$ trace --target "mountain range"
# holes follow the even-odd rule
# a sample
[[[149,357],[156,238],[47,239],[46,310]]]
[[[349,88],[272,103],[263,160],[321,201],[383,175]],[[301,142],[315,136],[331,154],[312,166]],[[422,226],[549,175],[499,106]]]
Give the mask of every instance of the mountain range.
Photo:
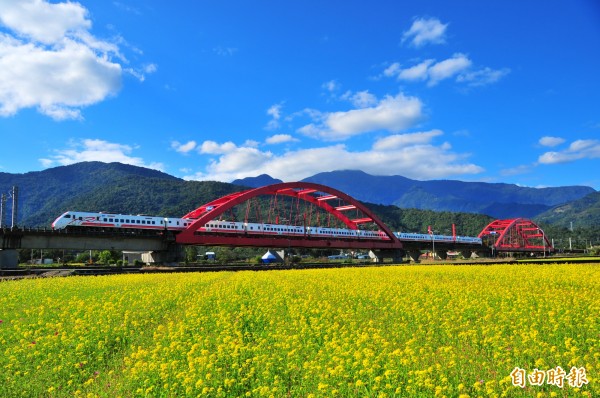
[[[578,200],[596,192],[592,187],[573,186],[550,188],[538,188],[522,187],[514,184],[471,182],[448,180],[419,181],[400,176],[374,176],[358,170],[344,170],[316,174],[303,180],[328,186],[340,190],[361,201],[375,204],[394,205],[400,208],[410,208],[439,211],[462,212],[485,214],[500,219],[521,217],[532,218],[540,215],[556,206]],[[233,181],[234,184],[255,187],[278,182],[282,182],[265,175]]]
[[[21,174],[0,173],[0,193],[8,193],[12,186],[19,186],[19,224],[29,226],[47,226],[59,214],[67,210],[97,211],[174,216],[180,216],[216,198],[250,187],[256,187],[282,182],[267,175],[237,180],[232,183],[187,181],[155,170],[117,163],[84,162],[40,171]],[[600,193],[589,187],[575,186],[548,188],[530,188],[509,184],[453,181],[449,180],[419,181],[399,176],[373,176],[357,170],[345,170],[317,174],[302,181],[318,183],[340,190],[361,201],[371,205],[392,220],[399,217],[435,218],[430,211],[470,213],[474,215],[486,215],[478,223],[485,223],[487,218],[503,218],[523,217],[540,219],[547,223],[573,223],[577,226],[600,225]],[[409,225],[398,220],[397,226],[408,228],[421,228],[415,220]],[[419,217],[408,209],[420,209]]]

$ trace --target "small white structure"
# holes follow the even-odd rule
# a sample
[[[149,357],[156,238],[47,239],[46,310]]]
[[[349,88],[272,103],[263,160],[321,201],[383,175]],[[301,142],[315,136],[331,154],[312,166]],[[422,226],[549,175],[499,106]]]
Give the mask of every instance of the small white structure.
[[[204,259],[212,261],[214,261],[216,260],[216,256],[215,252],[209,251],[207,251],[204,256]]]
[[[274,263],[279,262],[283,262],[282,258],[276,254],[272,253],[269,249],[261,258],[263,263],[266,264]]]

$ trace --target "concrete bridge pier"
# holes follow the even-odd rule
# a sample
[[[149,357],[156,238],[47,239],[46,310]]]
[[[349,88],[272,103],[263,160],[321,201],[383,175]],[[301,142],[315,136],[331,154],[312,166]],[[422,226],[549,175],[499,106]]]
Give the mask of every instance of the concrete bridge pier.
[[[390,258],[393,263],[402,263],[405,255],[405,251],[400,249],[389,249],[387,250],[383,249],[381,250],[373,250],[369,251],[369,257],[376,263],[382,263],[385,258]]]
[[[466,259],[470,259],[472,257],[473,253],[471,250],[462,250],[461,252],[462,256]]]
[[[13,269],[18,268],[18,255],[17,250],[11,249],[0,249],[0,269]]]
[[[142,253],[142,262],[149,264],[170,264],[177,263],[181,261],[185,258],[185,253],[183,245],[170,245],[168,249],[169,250],[153,251]]]
[[[448,256],[447,251],[448,250],[436,250],[435,253],[436,256],[442,260],[446,260]]]
[[[420,261],[419,259],[422,253],[420,250],[409,250],[408,253],[409,258],[414,262],[418,262]]]
[[[491,257],[491,252],[488,250],[476,250],[475,253],[476,256],[479,257]]]

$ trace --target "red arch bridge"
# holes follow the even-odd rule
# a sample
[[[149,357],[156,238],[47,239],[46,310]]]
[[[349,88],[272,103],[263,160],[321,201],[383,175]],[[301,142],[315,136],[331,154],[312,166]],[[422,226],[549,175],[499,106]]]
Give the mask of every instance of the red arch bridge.
[[[323,185],[306,182],[291,182],[271,185],[230,194],[207,203],[190,212],[181,218],[185,228],[174,233],[143,233],[111,229],[107,231],[87,231],[83,228],[57,231],[45,230],[8,229],[0,230],[0,266],[12,261],[4,259],[11,249],[20,249],[133,250],[154,252],[152,260],[160,262],[177,261],[182,245],[223,246],[248,246],[283,249],[300,248],[342,249],[350,251],[368,250],[375,262],[388,257],[400,262],[407,253],[413,260],[417,260],[422,251],[434,252],[441,258],[445,258],[448,251],[458,251],[469,258],[473,251],[485,256],[489,251],[485,244],[489,245],[497,251],[540,251],[541,244],[536,245],[535,238],[543,232],[529,220],[498,220],[486,227],[478,238],[430,234],[394,233],[372,211],[355,199],[340,191]],[[546,239],[546,248],[551,248]],[[499,239],[491,241],[492,236]]]
[[[492,250],[492,255],[494,252],[514,252],[549,253],[554,252],[554,248],[541,228],[532,221],[524,218],[514,218],[516,219],[496,220],[487,225],[478,236],[482,241],[483,244]]]

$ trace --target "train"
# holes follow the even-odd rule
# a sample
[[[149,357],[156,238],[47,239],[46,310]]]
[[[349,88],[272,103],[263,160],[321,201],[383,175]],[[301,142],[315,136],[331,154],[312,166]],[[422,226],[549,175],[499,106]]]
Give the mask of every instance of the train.
[[[416,241],[424,241],[447,242],[456,242],[466,244],[471,244],[482,245],[482,239],[477,237],[459,236],[431,234],[411,233],[406,233],[394,232],[394,235],[401,240]]]
[[[53,230],[74,229],[114,229],[182,231],[193,223],[195,219],[162,217],[143,215],[124,215],[120,214],[67,211],[58,217],[52,224]],[[259,235],[312,236],[328,238],[349,239],[390,240],[389,236],[384,231],[357,230],[338,228],[307,226],[300,226],[260,223],[255,223],[215,220],[211,220],[199,228],[198,231],[212,233]],[[420,241],[456,242],[466,244],[482,244],[482,239],[474,237],[439,235],[413,233],[393,232],[401,240]]]
[[[99,213],[72,211],[67,211],[58,217],[52,224],[52,229],[59,230],[70,228],[107,229],[121,229],[168,230],[179,231],[183,230],[192,224],[193,220],[189,219],[175,218],[170,218],[142,215],[127,215],[107,213]]]

